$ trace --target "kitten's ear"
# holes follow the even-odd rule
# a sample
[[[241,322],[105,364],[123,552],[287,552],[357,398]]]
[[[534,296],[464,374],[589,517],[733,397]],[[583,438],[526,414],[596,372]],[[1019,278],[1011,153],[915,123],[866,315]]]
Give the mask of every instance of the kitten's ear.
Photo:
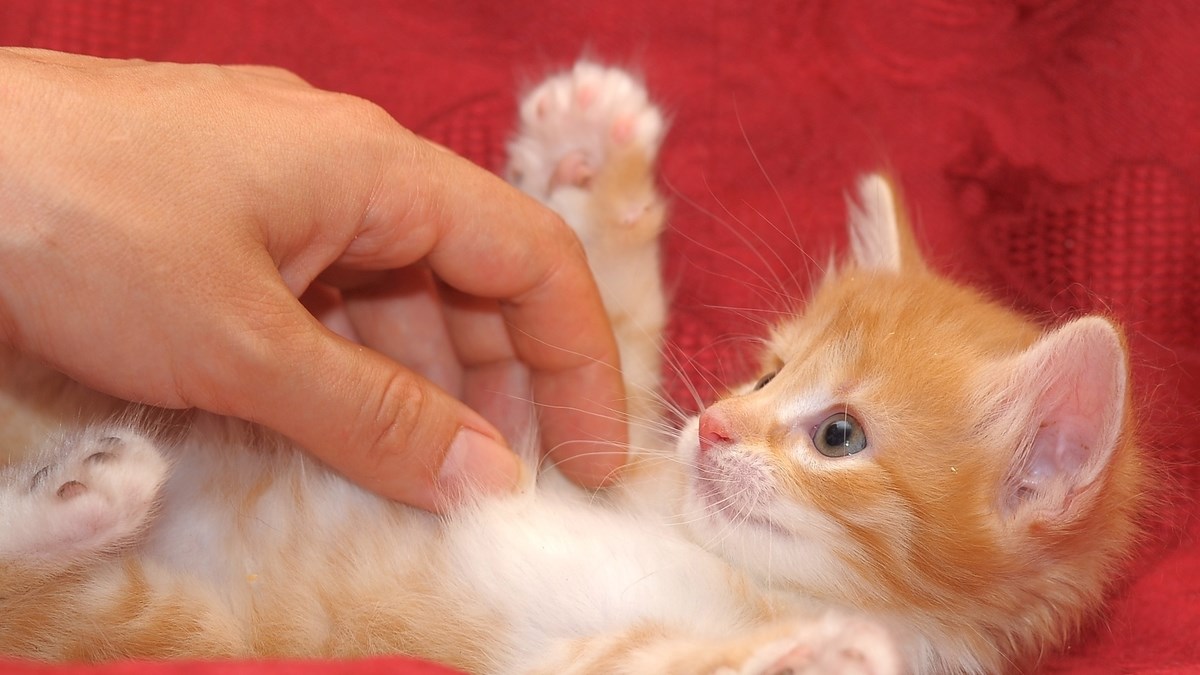
[[[856,198],[847,197],[849,237],[854,261],[862,268],[896,272],[909,267],[923,265],[905,214],[891,182],[882,174],[867,174],[858,179]]]
[[[1120,440],[1127,404],[1127,365],[1124,342],[1117,328],[1101,317],[1087,317],[1073,321],[1048,334],[1005,365],[1009,370],[1003,385],[998,421],[1021,438],[1000,493],[1002,511],[1010,515],[1050,516],[1054,520],[1070,518],[1076,498],[1091,492],[1107,467]]]

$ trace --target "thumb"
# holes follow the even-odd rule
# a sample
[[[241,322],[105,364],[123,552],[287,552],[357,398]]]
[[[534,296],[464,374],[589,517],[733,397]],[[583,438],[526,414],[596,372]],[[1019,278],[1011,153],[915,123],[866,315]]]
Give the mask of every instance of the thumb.
[[[443,511],[470,493],[512,491],[518,484],[522,471],[515,455],[505,446],[501,434],[481,416],[427,380],[377,352],[339,337],[303,311],[303,322],[289,334],[272,336],[264,346],[261,342],[251,371],[238,373],[234,384],[223,389],[228,414],[252,420],[282,433],[352,481],[373,492],[426,510]]]

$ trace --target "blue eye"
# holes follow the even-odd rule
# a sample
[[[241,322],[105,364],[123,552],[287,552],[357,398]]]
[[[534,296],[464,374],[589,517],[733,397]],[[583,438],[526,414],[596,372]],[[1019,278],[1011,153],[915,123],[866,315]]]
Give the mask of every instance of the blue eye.
[[[858,453],[867,447],[867,439],[859,422],[853,417],[844,413],[837,413],[827,418],[815,428],[812,439],[817,450],[823,455],[833,458],[846,456]]]

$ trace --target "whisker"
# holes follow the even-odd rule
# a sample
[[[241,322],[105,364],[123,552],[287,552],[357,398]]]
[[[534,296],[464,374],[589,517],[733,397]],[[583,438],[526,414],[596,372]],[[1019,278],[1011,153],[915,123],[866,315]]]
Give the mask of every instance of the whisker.
[[[791,230],[790,235],[778,229],[773,222],[763,216],[763,220],[774,227],[787,241],[795,243],[800,241],[799,233],[789,208],[781,193],[760,159],[744,125],[736,99],[733,101],[735,118],[744,141],[749,152],[756,165],[775,197]],[[819,269],[824,270],[820,263],[797,244],[795,248]]]
[[[744,247],[756,255],[765,270],[769,270],[774,278],[770,279],[763,278],[761,272],[757,275],[764,281],[771,283],[771,287],[777,289],[782,286],[782,281],[779,277],[776,268],[766,259],[761,250],[766,249],[772,253],[781,267],[787,266],[775,248],[768,245],[766,240],[755,229],[750,227],[735,215],[713,191],[706,180],[705,185],[710,197],[714,200],[731,220],[739,226],[735,228],[721,221],[733,235],[737,237]],[[747,237],[747,233],[754,236],[757,241],[757,245]]]
[[[699,248],[715,255],[737,266],[750,275],[750,278],[759,280],[763,284],[751,283],[748,278],[739,279],[739,283],[744,287],[754,290],[759,298],[763,299],[766,304],[770,304],[783,294],[776,283],[769,279],[763,277],[762,272],[726,251],[694,237],[679,229],[673,229],[672,232]],[[762,259],[762,254],[754,249],[741,230],[686,195],[668,181],[664,181],[668,189],[682,202],[721,225],[741,240],[744,245]]]

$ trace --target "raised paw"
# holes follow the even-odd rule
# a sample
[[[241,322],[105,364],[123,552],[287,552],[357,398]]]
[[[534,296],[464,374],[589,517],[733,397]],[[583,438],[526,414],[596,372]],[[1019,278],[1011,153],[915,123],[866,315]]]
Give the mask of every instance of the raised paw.
[[[588,188],[615,155],[630,153],[637,154],[645,165],[651,164],[657,152],[665,127],[663,116],[651,102],[643,85],[624,70],[580,60],[570,71],[548,78],[523,98],[519,108],[520,124],[517,136],[510,146],[509,176],[514,185],[543,200],[562,187]]]
[[[651,101],[643,84],[623,70],[581,60],[569,71],[548,78],[526,95],[520,104],[518,133],[510,145],[509,180],[557,212],[576,234],[583,246],[616,334],[630,398],[627,405],[632,420],[658,420],[657,394],[660,366],[660,338],[665,322],[665,295],[662,290],[658,241],[666,221],[666,206],[657,189],[654,163],[665,129],[664,117]],[[639,425],[630,425],[636,441],[642,441]]]
[[[55,444],[29,461],[5,468],[0,479],[0,559],[19,559],[51,563],[69,562],[119,545],[136,535],[145,525],[167,471],[166,462],[151,442],[142,435],[126,429],[93,429]]]

